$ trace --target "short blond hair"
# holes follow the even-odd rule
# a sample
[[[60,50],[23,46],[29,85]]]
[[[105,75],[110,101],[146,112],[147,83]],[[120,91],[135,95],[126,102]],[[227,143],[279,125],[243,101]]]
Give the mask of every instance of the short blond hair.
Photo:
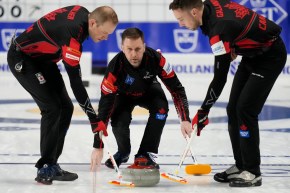
[[[112,8],[108,6],[100,6],[102,7],[97,7],[94,11],[90,13],[89,18],[91,19],[95,19],[99,25],[101,25],[106,22],[109,21],[110,21],[114,24],[117,25],[119,21],[118,22],[118,17],[116,13],[113,8]]]

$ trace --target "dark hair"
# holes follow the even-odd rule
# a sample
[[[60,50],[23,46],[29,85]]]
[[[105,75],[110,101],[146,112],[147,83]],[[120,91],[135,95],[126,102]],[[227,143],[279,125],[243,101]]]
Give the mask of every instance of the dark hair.
[[[175,9],[187,10],[195,8],[200,8],[204,5],[203,4],[202,0],[173,0],[173,2],[171,2],[169,6],[169,10],[177,10]]]
[[[128,29],[124,30],[121,36],[122,38],[122,44],[125,38],[133,39],[136,39],[141,38],[144,43],[144,35],[142,31],[140,29],[136,28],[126,28]]]
[[[95,19],[97,21],[98,25],[102,25],[104,23],[108,21],[110,21],[114,24],[117,25],[119,21],[118,22],[118,17],[116,13],[111,7],[107,6],[101,6],[97,8],[92,12],[91,11],[89,18]]]

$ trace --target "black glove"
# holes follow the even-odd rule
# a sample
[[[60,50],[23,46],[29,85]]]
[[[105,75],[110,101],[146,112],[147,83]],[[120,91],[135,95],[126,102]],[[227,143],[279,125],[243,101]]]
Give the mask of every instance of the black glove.
[[[199,109],[194,117],[192,121],[192,126],[194,130],[194,125],[197,124],[197,136],[200,136],[200,133],[201,131],[209,122],[208,118],[209,110],[205,110]]]

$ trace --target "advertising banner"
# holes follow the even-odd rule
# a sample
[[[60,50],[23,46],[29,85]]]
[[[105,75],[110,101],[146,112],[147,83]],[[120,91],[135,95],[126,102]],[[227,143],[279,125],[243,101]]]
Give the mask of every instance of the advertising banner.
[[[97,43],[94,43],[90,38],[83,43],[83,51],[92,53],[92,63],[93,67],[105,67],[107,63],[108,52],[119,52],[120,50],[121,34],[123,30],[129,27],[137,27],[144,31],[145,37],[145,41],[147,45],[155,49],[161,49],[163,53],[184,54],[197,54],[206,53],[210,54],[212,52],[207,37],[202,34],[200,30],[192,31],[182,28],[180,28],[177,22],[141,22],[143,23],[125,22],[121,21],[114,32],[114,33],[110,35],[108,40]],[[252,9],[275,22],[281,26],[283,30],[281,35],[286,44],[288,53],[290,54],[290,21],[288,13],[290,12],[290,0],[235,0],[235,1]],[[11,37],[14,33],[19,34],[31,24],[31,22],[10,22],[0,22],[0,32],[1,36],[0,43],[0,51],[7,51]],[[0,18],[1,16],[1,7],[0,9]]]

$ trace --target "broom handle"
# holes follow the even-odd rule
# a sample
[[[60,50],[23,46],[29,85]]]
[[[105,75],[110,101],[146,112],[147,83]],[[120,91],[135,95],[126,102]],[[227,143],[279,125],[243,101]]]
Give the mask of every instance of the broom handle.
[[[189,150],[191,154],[191,156],[193,160],[195,165],[198,165],[197,159],[195,158],[194,153],[191,146],[190,146]],[[194,125],[194,130],[192,134],[193,135],[195,136],[197,133],[197,124]],[[189,139],[187,136],[186,138],[187,142]]]
[[[103,135],[103,134],[102,130],[100,133],[100,137],[102,140],[109,156],[111,160],[114,167],[115,172],[118,174],[118,178],[121,179],[122,177],[122,176],[119,170],[115,160],[112,153],[111,152],[108,144],[107,137]]]
[[[185,149],[181,158],[178,166],[175,171],[175,174],[178,174],[181,167],[181,165],[182,165],[189,150],[191,145],[191,140],[192,142],[193,135],[191,135],[191,137],[187,140],[187,144]]]
[[[198,165],[197,159],[195,157],[191,146],[189,150],[190,151],[192,159],[193,159],[195,165]]]

